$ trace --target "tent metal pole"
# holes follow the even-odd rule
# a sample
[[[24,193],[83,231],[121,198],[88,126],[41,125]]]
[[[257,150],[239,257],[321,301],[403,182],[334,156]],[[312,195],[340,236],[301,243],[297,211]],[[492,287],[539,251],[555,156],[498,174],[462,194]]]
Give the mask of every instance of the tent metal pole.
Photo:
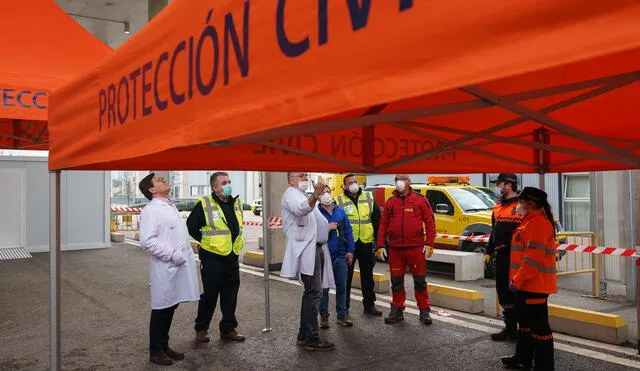
[[[545,190],[545,174],[549,169],[550,159],[550,155],[549,151],[542,149],[534,149],[534,159],[537,169],[538,175],[538,186],[540,190]],[[533,134],[533,138],[536,143],[540,143],[548,145],[550,142],[550,134],[549,130],[543,127],[538,129],[534,130]]]
[[[50,190],[50,247],[49,251],[50,255],[50,370],[57,371],[61,369],[61,330],[60,326],[61,320],[61,271],[60,258],[61,254],[60,223],[60,194],[61,172],[58,170],[54,171],[50,171],[50,182],[49,186]]]
[[[270,194],[269,177],[266,172],[261,172],[262,184],[262,190],[263,200],[262,205],[263,227],[263,248],[264,280],[265,311],[265,327],[262,332],[268,332],[272,331],[270,320],[270,301],[269,276],[270,272],[269,267],[269,258],[270,254],[269,247],[270,247],[268,214],[270,215],[271,206],[268,201],[268,195]]]
[[[542,190],[545,190],[545,175],[546,174],[542,173],[538,175],[538,188]]]

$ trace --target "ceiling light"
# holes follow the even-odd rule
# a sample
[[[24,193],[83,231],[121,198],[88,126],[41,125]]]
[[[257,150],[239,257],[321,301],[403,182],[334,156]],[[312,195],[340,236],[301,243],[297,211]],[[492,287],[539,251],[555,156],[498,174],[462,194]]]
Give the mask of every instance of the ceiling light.
[[[124,33],[128,35],[129,33],[130,35],[130,25],[129,21],[125,21],[124,24]]]

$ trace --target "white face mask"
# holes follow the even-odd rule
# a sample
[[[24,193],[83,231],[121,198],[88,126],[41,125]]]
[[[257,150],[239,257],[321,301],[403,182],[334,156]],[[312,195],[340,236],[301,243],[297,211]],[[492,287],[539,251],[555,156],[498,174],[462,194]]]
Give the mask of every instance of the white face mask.
[[[348,188],[349,192],[353,193],[354,194],[358,192],[359,191],[359,187],[357,183],[352,183]]]
[[[323,193],[320,198],[320,202],[324,205],[330,205],[332,202],[333,201],[332,196],[328,193]]]
[[[298,184],[297,188],[301,190],[302,191],[306,191],[308,187],[309,183],[307,180],[303,180],[305,181],[299,181]]]
[[[522,204],[518,203],[518,204],[515,209],[516,213],[520,215],[524,218],[528,213],[525,209]]]
[[[396,181],[396,188],[399,192],[403,192],[405,189],[406,185],[405,181],[401,180],[397,180],[399,181]]]

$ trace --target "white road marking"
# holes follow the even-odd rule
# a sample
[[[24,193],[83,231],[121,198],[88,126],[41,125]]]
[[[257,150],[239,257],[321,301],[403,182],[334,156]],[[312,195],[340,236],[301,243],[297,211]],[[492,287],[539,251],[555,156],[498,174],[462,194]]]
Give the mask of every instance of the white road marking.
[[[602,343],[591,340],[579,338],[567,335],[554,333],[554,339],[559,340],[554,342],[554,346],[556,349],[583,356],[629,367],[640,368],[640,361],[633,360],[618,356],[600,352],[596,350],[582,348],[572,345],[563,342],[568,342],[587,346],[605,351],[610,351],[632,356],[637,354],[635,349],[610,344]],[[492,333],[501,327],[501,321],[494,319],[444,308],[433,307],[433,313],[442,310],[454,316],[442,316],[432,315],[433,320],[442,322],[487,333]],[[262,269],[242,264],[239,271],[259,277],[265,277]],[[391,297],[386,295],[376,294],[378,300],[377,305],[386,308],[390,308]],[[303,286],[300,282],[270,274],[270,280],[299,286]],[[416,315],[420,314],[415,301],[406,300],[407,307],[404,312]],[[126,239],[125,243],[139,247],[140,245],[136,240]],[[357,300],[362,300],[362,296],[352,294],[351,298]],[[331,294],[335,294],[335,290],[331,290]],[[488,325],[479,324],[475,322],[483,323]]]
[[[469,328],[487,333],[492,333],[501,327],[502,321],[498,320],[443,308],[433,307],[433,312],[441,310],[456,316],[466,318],[475,322],[472,322],[450,316],[441,316],[433,315],[431,319],[448,323],[462,327]],[[581,348],[573,345],[562,343],[556,340],[554,347],[560,350],[579,355],[625,366],[629,367],[640,368],[640,361],[633,360],[618,356],[600,352],[596,350]],[[611,351],[629,355],[637,355],[634,349],[573,337],[568,335],[558,334],[554,333],[554,339],[588,346],[605,351]],[[391,297],[385,295],[375,294],[378,300],[376,304],[381,307],[390,308]],[[298,281],[284,278],[271,274],[270,277],[271,280],[295,285],[302,286]],[[414,308],[417,304],[413,301],[407,300],[406,303],[409,306],[404,311],[410,314],[419,315],[419,310]],[[240,270],[245,273],[260,277],[264,277],[264,272],[246,268],[242,264]],[[352,294],[351,298],[357,300],[362,300],[361,296]],[[496,326],[489,326],[476,323],[475,321],[494,325]],[[330,292],[335,294],[334,289]],[[380,301],[381,298],[386,301]]]

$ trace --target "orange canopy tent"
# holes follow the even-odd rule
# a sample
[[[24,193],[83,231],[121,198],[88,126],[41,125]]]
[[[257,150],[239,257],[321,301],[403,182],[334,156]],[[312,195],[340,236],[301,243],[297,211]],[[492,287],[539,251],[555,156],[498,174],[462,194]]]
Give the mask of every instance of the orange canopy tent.
[[[640,168],[640,105],[636,102],[640,94],[640,3],[636,0],[541,0],[536,2],[492,0],[413,1],[327,0],[228,0],[224,1],[174,0],[159,16],[96,67],[53,93],[50,113],[51,149],[49,167],[55,171],[56,193],[61,169],[246,169],[270,171],[353,171],[370,173],[527,172],[552,172]],[[59,337],[59,270],[52,269],[52,369],[60,356]],[[56,254],[52,254],[52,267],[59,263],[59,224],[51,228]],[[268,268],[264,288],[268,294]]]
[[[445,2],[413,1],[292,1],[280,0],[219,2],[175,0],[147,26],[94,69],[53,93],[50,116],[52,139],[50,169],[193,169],[216,168],[276,171],[293,170],[355,171],[369,173],[455,172],[557,172],[640,168],[640,132],[637,128],[640,112],[637,99],[640,95],[640,2],[635,0],[589,1],[579,0],[522,2],[453,0]]]
[[[47,124],[50,93],[90,66],[94,65],[108,54],[112,49],[87,32],[51,0],[33,0],[31,1],[9,1],[3,2],[0,14],[0,23],[5,31],[0,41],[0,50],[2,54],[0,61],[0,149],[48,149],[49,139]]]

